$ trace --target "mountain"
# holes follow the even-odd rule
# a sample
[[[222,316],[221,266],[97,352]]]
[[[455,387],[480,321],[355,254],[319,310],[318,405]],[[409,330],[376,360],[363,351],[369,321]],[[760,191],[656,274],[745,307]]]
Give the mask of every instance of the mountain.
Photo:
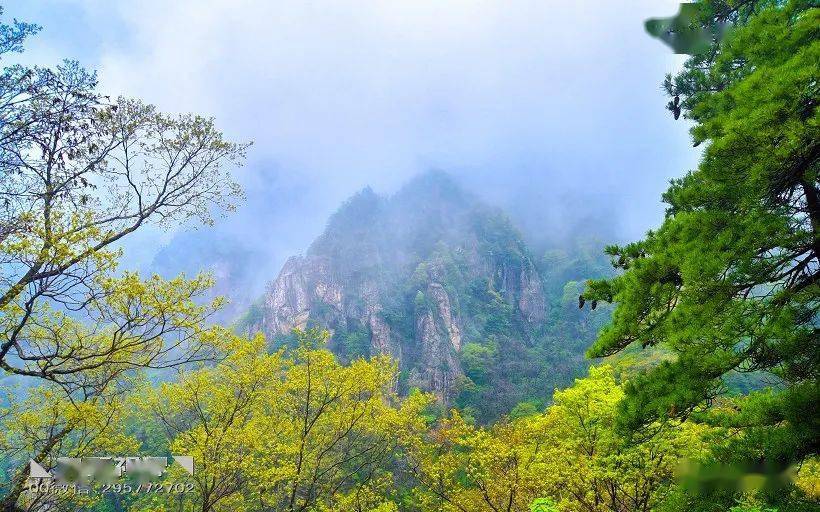
[[[181,273],[191,276],[203,271],[209,272],[214,280],[214,285],[201,300],[205,302],[220,296],[230,299],[224,307],[211,317],[210,321],[221,323],[228,323],[246,310],[263,287],[255,286],[263,271],[265,256],[264,252],[249,246],[242,238],[212,231],[201,230],[178,232],[167,245],[159,249],[146,269],[148,273],[157,273],[167,278],[175,277]]]
[[[454,404],[470,409],[480,419],[490,419],[508,412],[523,400],[547,401],[554,387],[570,382],[586,365],[582,355],[588,340],[567,340],[555,335],[557,326],[576,338],[560,320],[566,316],[565,283],[545,282],[545,276],[554,276],[560,259],[548,262],[545,270],[503,212],[489,206],[461,189],[445,173],[431,172],[416,178],[391,197],[381,197],[368,188],[351,197],[330,219],[324,232],[313,242],[304,255],[291,257],[268,287],[264,297],[241,322],[241,328],[249,333],[263,331],[275,347],[294,343],[292,329],[319,326],[332,332],[328,347],[343,360],[388,353],[399,362],[401,391],[417,388],[433,392],[444,406]],[[573,327],[591,322],[570,309]],[[577,295],[573,296],[569,307],[576,309]]]

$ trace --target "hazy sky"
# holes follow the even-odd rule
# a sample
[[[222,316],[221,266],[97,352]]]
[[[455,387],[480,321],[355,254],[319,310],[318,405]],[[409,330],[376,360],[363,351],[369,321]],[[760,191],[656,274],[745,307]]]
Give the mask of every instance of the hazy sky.
[[[506,208],[527,234],[545,239],[570,229],[614,230],[620,238],[635,238],[659,222],[663,208],[659,199],[670,177],[679,176],[698,162],[683,122],[675,122],[663,107],[667,100],[659,87],[665,73],[677,70],[683,60],[643,31],[643,19],[674,14],[678,4],[667,0],[593,1],[452,0],[312,1],[215,0],[211,1],[1,0],[8,16],[41,23],[43,31],[29,42],[24,60],[48,65],[70,57],[98,70],[103,88],[110,93],[138,96],[168,111],[191,111],[212,115],[231,139],[254,141],[246,167],[239,174],[249,193],[247,205],[219,229],[236,233],[269,249],[273,265],[304,248],[319,233],[329,213],[346,197],[367,185],[389,194],[413,175],[431,168],[445,170],[483,197]],[[134,246],[146,258],[159,246],[149,233]]]

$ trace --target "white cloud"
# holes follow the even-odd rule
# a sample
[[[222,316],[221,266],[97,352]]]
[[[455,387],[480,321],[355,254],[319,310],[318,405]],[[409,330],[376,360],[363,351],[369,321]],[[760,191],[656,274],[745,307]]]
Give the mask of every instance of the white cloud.
[[[656,90],[663,69],[671,63],[665,49],[644,35],[639,21],[658,12],[658,2],[630,2],[628,9],[614,2],[431,1],[368,1],[326,2],[306,1],[260,2],[224,1],[150,1],[116,6],[116,13],[129,29],[130,45],[102,49],[99,68],[106,87],[149,99],[167,109],[213,113],[235,137],[256,139],[255,155],[273,158],[282,166],[326,180],[340,173],[365,174],[385,185],[395,185],[394,179],[378,177],[381,173],[407,175],[422,165],[482,166],[502,151],[531,152],[555,136],[587,138],[596,131],[617,127],[610,117],[629,115],[618,103],[629,103],[628,94]],[[636,88],[631,76],[649,67],[654,71],[643,88]],[[112,9],[108,5],[93,1],[87,9]]]
[[[146,0],[139,2],[91,0],[53,0],[65,11],[82,10],[87,26],[63,25],[58,30],[95,35],[85,58],[99,69],[104,87],[112,92],[141,97],[169,111],[191,111],[212,114],[231,138],[256,141],[243,180],[253,185],[250,193],[271,195],[250,199],[251,208],[265,208],[245,215],[242,225],[263,219],[271,238],[287,240],[288,250],[313,238],[326,216],[346,195],[368,184],[389,192],[417,172],[433,166],[453,172],[521,217],[550,219],[555,208],[538,202],[560,203],[563,198],[598,197],[619,213],[629,235],[656,224],[660,209],[658,198],[669,176],[678,175],[694,162],[683,125],[665,115],[659,83],[681,61],[643,32],[642,22],[647,17],[674,13],[677,2],[666,0],[560,2],[537,0],[351,0],[341,1],[291,0]],[[60,22],[42,11],[44,25]]]

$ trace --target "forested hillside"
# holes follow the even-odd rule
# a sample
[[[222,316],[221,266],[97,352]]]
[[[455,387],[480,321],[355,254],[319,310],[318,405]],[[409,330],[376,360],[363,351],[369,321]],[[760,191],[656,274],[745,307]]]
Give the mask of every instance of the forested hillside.
[[[550,401],[553,389],[566,386],[589,365],[582,355],[607,316],[603,309],[587,315],[578,311],[577,299],[585,279],[605,277],[611,273],[601,246],[581,245],[571,251],[552,250],[542,256],[534,255],[506,215],[465,192],[443,172],[432,172],[420,176],[387,199],[367,188],[347,201],[331,218],[325,230],[304,255],[290,258],[257,307],[240,322],[240,329],[250,335],[262,330],[274,348],[294,345],[293,329],[316,327],[332,331],[328,347],[343,361],[388,354],[399,362],[399,390],[404,394],[414,388],[435,393],[443,407],[454,405],[483,422],[494,420],[523,402],[536,410]]]

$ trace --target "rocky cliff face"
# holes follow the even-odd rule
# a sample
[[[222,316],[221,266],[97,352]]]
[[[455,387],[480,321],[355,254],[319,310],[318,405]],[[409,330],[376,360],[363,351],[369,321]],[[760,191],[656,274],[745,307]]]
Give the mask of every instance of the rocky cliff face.
[[[409,382],[411,386],[433,391],[446,402],[451,396],[462,374],[458,353],[461,347],[461,336],[457,318],[453,315],[448,294],[440,283],[432,282],[427,285],[426,293],[427,301],[417,305],[415,313],[414,330],[414,340],[418,355],[417,363],[410,371]]]
[[[343,358],[389,353],[399,360],[405,389],[415,387],[434,392],[445,404],[455,397],[464,378],[459,355],[465,343],[503,336],[526,340],[542,326],[548,312],[542,282],[524,243],[505,217],[457,188],[445,175],[431,174],[420,177],[391,198],[381,198],[368,189],[351,198],[330,220],[324,233],[315,241],[304,256],[292,256],[266,290],[259,318],[248,325],[251,331],[263,330],[272,344],[287,337],[292,329],[317,325],[331,330],[330,349]]]

